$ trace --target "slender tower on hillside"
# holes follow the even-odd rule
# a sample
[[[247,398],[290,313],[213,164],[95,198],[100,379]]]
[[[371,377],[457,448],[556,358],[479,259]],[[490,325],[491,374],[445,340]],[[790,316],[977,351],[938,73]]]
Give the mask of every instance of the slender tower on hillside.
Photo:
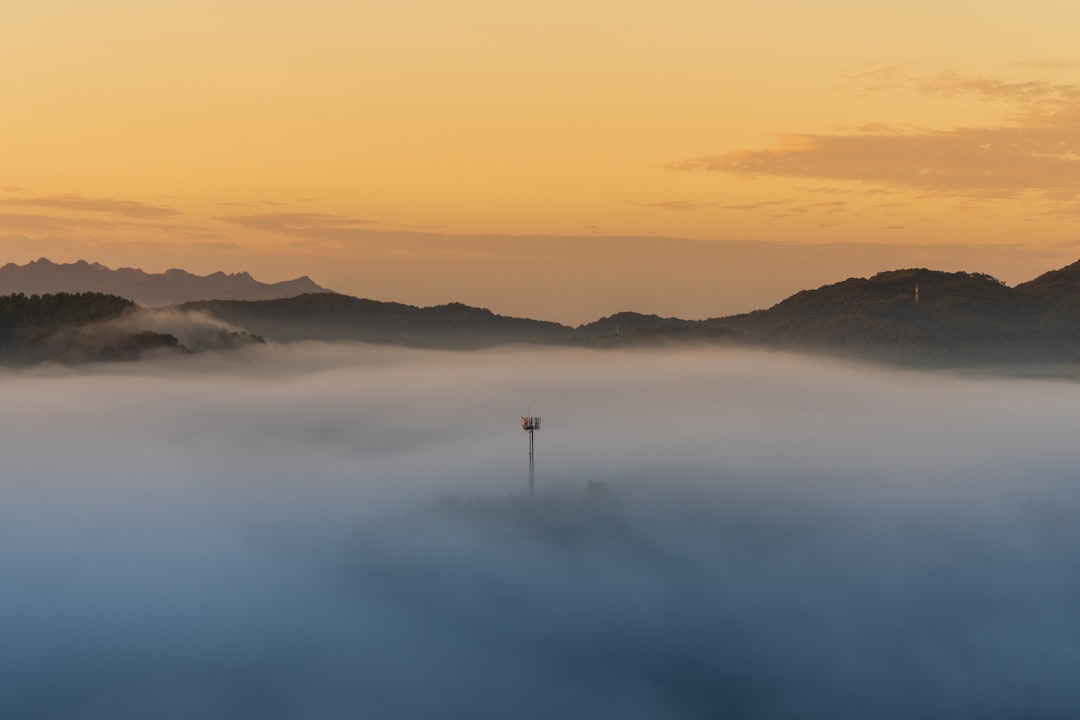
[[[540,428],[541,418],[532,416],[524,417],[521,417],[521,424],[524,431],[528,432],[529,436],[529,492],[530,498],[534,493],[534,431]]]

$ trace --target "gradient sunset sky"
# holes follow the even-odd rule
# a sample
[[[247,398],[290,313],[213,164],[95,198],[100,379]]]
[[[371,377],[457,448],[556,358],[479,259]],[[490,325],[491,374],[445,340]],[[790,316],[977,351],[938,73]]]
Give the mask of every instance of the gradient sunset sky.
[[[916,266],[989,272],[1012,284],[1080,259],[1080,3],[1055,0],[875,3],[835,0],[508,3],[504,0],[278,1],[35,0],[0,3],[0,262],[87,260],[159,271],[178,266],[199,273],[246,270],[265,282],[307,274],[321,284],[352,295],[420,304],[460,301],[505,313],[576,323],[624,309],[697,318],[767,307],[796,290],[891,268]]]

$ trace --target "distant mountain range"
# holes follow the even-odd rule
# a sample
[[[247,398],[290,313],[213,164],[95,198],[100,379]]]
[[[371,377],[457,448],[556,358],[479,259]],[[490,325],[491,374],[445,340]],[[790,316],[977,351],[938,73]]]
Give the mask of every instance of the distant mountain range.
[[[501,316],[490,311],[457,303],[425,308],[329,293],[305,278],[293,282],[318,288],[292,297],[257,300],[219,298],[179,303],[175,309],[185,316],[212,317],[244,331],[234,344],[254,335],[271,341],[346,340],[462,350],[510,343],[555,344],[564,346],[621,347],[673,343],[718,343],[832,353],[925,367],[1026,365],[1080,366],[1080,261],[1011,288],[987,274],[916,269],[882,272],[869,278],[852,278],[795,294],[768,309],[702,321],[623,312],[575,328],[551,322]],[[174,276],[208,280],[219,276],[278,290],[290,286],[286,282],[266,287],[245,274],[226,276],[220,273],[200,279],[180,270],[146,278]],[[88,263],[59,266],[41,260],[26,267],[65,268],[79,276],[88,269],[90,272],[127,272],[94,270]],[[61,337],[54,326],[29,323],[38,335],[21,333],[23,345],[43,332],[49,337]],[[30,312],[25,305],[14,305],[20,312]],[[142,342],[164,341],[143,336]],[[0,278],[10,267],[0,269]]]
[[[204,276],[195,275],[180,269],[171,269],[161,273],[149,273],[133,268],[111,269],[103,265],[80,260],[74,263],[58,264],[44,258],[22,265],[9,263],[0,268],[0,295],[19,293],[28,294],[94,292],[114,295],[129,299],[143,306],[158,307],[205,299],[267,300],[294,296],[306,293],[332,292],[318,285],[306,276],[292,280],[269,284],[256,281],[246,272],[231,274],[219,272]]]

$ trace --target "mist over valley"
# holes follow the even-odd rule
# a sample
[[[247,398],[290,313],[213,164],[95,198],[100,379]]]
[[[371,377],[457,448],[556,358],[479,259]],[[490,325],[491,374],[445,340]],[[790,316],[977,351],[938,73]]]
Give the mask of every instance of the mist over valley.
[[[547,348],[444,352],[350,343],[305,342],[113,364],[47,365],[0,373],[7,410],[1,423],[6,471],[0,484],[0,636],[0,698],[10,717],[532,718],[1069,717],[1080,709],[1072,677],[1080,654],[1080,577],[1072,554],[1080,532],[1074,430],[1080,419],[1080,385],[1071,382],[920,372],[730,348],[607,351]],[[536,435],[537,497],[527,499],[527,440],[516,417],[529,411],[545,419]]]

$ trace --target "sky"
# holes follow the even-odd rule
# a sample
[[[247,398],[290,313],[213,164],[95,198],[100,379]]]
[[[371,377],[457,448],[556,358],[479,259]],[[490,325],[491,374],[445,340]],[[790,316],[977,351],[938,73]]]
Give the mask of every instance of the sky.
[[[1074,41],[1080,6],[1060,0],[872,3],[851,0],[734,2],[719,1],[502,3],[491,0],[373,2],[241,0],[164,2],[41,0],[0,3],[0,241],[5,262],[86,260],[159,272],[175,266],[199,273],[248,271],[267,282],[308,275],[324,286],[358,296],[423,304],[461,301],[506,313],[577,323],[622,310],[706,318],[767,306],[800,289],[902,266],[989,272],[1012,285],[1080,257],[1080,53]]]

